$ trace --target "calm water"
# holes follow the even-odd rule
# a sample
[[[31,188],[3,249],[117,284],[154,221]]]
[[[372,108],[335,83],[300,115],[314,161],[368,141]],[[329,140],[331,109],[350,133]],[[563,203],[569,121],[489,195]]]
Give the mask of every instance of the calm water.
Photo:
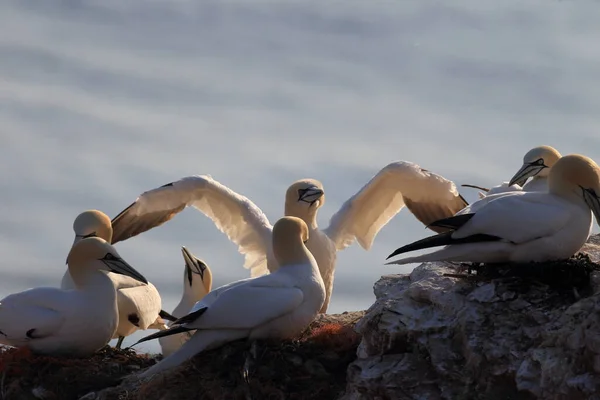
[[[63,1],[3,0],[0,4],[0,206],[1,296],[33,286],[58,284],[65,268],[64,261],[73,239],[72,220],[81,211],[95,207],[113,216],[144,191],[190,174],[208,174],[256,202],[273,222],[282,215],[284,191],[293,180],[310,176],[323,181],[327,200],[318,217],[325,228],[331,215],[375,173],[390,161],[410,160],[459,183],[493,185],[507,179],[519,168],[524,151],[539,144],[551,144],[565,153],[580,152],[600,161],[599,113],[600,109],[600,3],[589,1],[458,1],[450,5],[429,1],[202,1]],[[118,245],[120,253],[160,289],[165,310],[171,310],[179,300],[184,266],[179,247],[185,245],[212,267],[215,286],[248,276],[236,247],[201,214],[191,208],[161,227]],[[356,245],[340,253],[330,312],[365,309],[373,302],[372,285],[382,274],[410,271],[414,266],[382,266],[384,259],[394,248],[428,234],[406,209],[381,231],[370,253]],[[474,189],[463,189],[468,201],[477,198]],[[154,351],[159,348],[153,343],[140,349]]]

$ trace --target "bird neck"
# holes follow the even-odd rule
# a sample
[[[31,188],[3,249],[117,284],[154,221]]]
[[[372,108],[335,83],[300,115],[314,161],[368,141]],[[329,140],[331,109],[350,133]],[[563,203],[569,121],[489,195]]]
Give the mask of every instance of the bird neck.
[[[277,263],[281,266],[295,264],[307,263],[311,259],[312,255],[305,245],[302,243],[279,242],[282,240],[274,236],[273,250]]]
[[[311,209],[303,206],[291,205],[286,204],[284,212],[285,216],[290,216],[297,217],[303,220],[307,225],[309,229],[313,230],[318,228],[316,219],[317,209],[314,205]]]
[[[558,187],[549,185],[549,192],[559,197],[569,201],[570,203],[575,204],[581,207],[589,209],[589,207],[586,203],[580,188],[572,188]]]
[[[206,295],[206,290],[204,286],[202,281],[199,276],[193,276],[191,287],[187,280],[184,281],[184,285],[181,303],[189,304],[190,308],[199,300]]]
[[[109,302],[115,302],[116,298],[115,288],[114,284],[108,275],[102,271],[98,270],[91,270],[87,268],[74,268],[69,265],[69,272],[75,286],[75,289],[89,294],[98,300],[99,302],[105,299]]]

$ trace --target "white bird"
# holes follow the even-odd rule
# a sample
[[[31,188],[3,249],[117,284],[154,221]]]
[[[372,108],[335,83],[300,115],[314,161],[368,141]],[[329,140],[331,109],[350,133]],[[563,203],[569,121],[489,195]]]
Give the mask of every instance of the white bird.
[[[548,179],[548,189],[544,192],[513,192],[488,196],[472,204],[453,217],[438,221],[433,224],[453,229],[452,231],[426,238],[397,249],[388,258],[410,251],[446,245],[442,249],[428,254],[396,260],[387,264],[402,264],[435,261],[454,261],[487,263],[510,262],[539,262],[569,258],[581,248],[591,234],[592,226],[592,211],[598,221],[600,214],[600,169],[594,161],[587,157],[579,155],[569,155],[559,159],[551,169]]]
[[[179,365],[200,352],[217,347],[231,341],[246,338],[253,340],[267,338],[291,338],[300,334],[316,317],[325,299],[325,288],[315,259],[304,243],[310,238],[308,227],[299,217],[282,217],[273,227],[272,241],[273,253],[280,267],[277,271],[260,277],[247,279],[218,289],[215,295],[209,294],[206,301],[199,301],[190,313],[177,321],[168,331],[162,331],[144,338],[138,342],[192,330],[196,330],[190,339],[177,351],[142,374],[142,378],[147,377]]]
[[[554,148],[550,146],[545,145],[534,148],[527,152],[523,158],[523,165],[514,175],[509,182],[504,182],[500,185],[488,189],[473,185],[461,185],[465,187],[477,188],[488,193],[479,193],[480,198],[494,194],[516,191],[546,191],[548,186],[547,181],[550,170],[555,163],[561,158],[561,154]],[[527,182],[530,177],[532,179]]]
[[[562,156],[554,147],[544,145],[544,146],[535,147],[525,154],[522,166],[509,181],[509,185],[516,184],[522,186],[524,191],[546,191],[548,188],[548,179],[551,169]],[[533,178],[527,182],[529,177]]]
[[[112,246],[102,239],[93,237],[80,240],[72,247],[67,260],[69,269],[76,288],[67,290],[50,287],[35,288],[7,296],[0,301],[0,342],[17,347],[29,347],[33,352],[51,355],[63,355],[77,357],[87,356],[106,345],[112,337],[117,327],[118,317],[115,289],[111,280],[104,271],[109,271],[114,274],[122,274],[143,283],[148,283],[143,276],[123,260]]]
[[[117,299],[119,314],[119,324],[114,338],[118,338],[117,349],[121,346],[123,339],[138,330],[155,329],[166,329],[164,318],[174,319],[167,313],[161,310],[161,298],[159,292],[153,284],[148,282],[143,283],[123,275],[109,274],[117,291]],[[87,210],[77,216],[73,224],[73,229],[75,233],[74,245],[84,238],[93,237],[100,237],[111,244],[113,232],[111,222],[108,216],[99,210]],[[61,289],[71,289],[75,287],[69,268],[61,279]]]
[[[175,317],[179,318],[187,315],[197,302],[204,298],[211,290],[212,284],[212,272],[206,263],[196,257],[188,250],[184,247],[181,248],[185,264],[184,273],[182,298],[171,314]],[[159,342],[161,347],[163,356],[165,357],[171,354],[181,347],[191,336],[191,332],[171,335],[159,338]]]
[[[416,218],[426,225],[439,219],[451,216],[468,204],[458,193],[453,183],[410,162],[395,162],[386,166],[378,173],[357,193],[344,203],[338,212],[331,218],[329,226],[323,230],[318,229],[316,218],[318,210],[325,202],[323,186],[320,182],[312,179],[304,179],[294,182],[287,190],[285,200],[285,215],[299,217],[309,226],[310,236],[307,246],[316,259],[326,288],[326,299],[320,312],[326,312],[332,292],[337,252],[349,246],[356,240],[364,249],[369,250],[375,237],[382,227],[406,205]],[[193,206],[213,220],[217,228],[226,234],[228,238],[239,246],[239,251],[245,255],[245,267],[251,270],[252,278],[278,269],[271,247],[272,227],[264,213],[247,198],[233,191],[206,175],[186,177],[144,193],[112,221],[114,231],[113,242],[117,242],[144,232],[169,220],[187,206]],[[434,231],[441,232],[447,229],[432,227]]]
[[[499,185],[490,188],[486,188],[474,185],[466,184],[461,185],[462,187],[466,187],[478,189],[484,191],[478,193],[479,199],[483,199],[484,197],[489,196],[494,194],[523,191],[523,188],[517,184],[509,185],[509,182],[504,182]]]

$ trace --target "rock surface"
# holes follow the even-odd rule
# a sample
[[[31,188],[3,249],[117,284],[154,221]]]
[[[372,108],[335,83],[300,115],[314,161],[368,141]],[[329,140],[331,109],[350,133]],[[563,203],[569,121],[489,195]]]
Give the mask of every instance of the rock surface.
[[[217,349],[200,354],[181,366],[149,380],[139,380],[134,375],[125,379],[120,385],[89,394],[80,398],[87,400],[124,400],[243,399],[334,399],[344,392],[347,367],[356,357],[356,351],[360,338],[353,330],[355,323],[364,315],[364,311],[330,315],[320,315],[300,337],[294,340],[257,341],[253,343],[243,340],[230,343]]]
[[[445,263],[427,263],[418,267],[409,275],[391,275],[382,277],[374,286],[377,301],[354,328],[363,336],[357,351],[358,358],[349,366],[344,400],[381,399],[546,399],[550,400],[600,399],[600,280],[597,272],[591,273],[591,286],[583,296],[575,290],[557,291],[545,285],[533,283],[523,284],[523,280],[506,278],[478,282],[445,275],[457,273],[455,266]],[[600,262],[600,237],[594,235],[582,250],[595,262]]]

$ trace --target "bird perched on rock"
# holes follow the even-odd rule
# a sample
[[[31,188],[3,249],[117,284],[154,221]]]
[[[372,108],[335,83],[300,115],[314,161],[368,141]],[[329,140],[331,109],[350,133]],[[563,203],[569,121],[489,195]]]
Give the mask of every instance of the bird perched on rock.
[[[195,304],[203,298],[211,291],[212,285],[212,272],[206,263],[196,257],[186,248],[182,247],[182,254],[185,262],[182,297],[179,303],[172,312],[171,315],[178,318],[188,314]],[[191,332],[180,333],[159,338],[159,342],[161,347],[163,356],[169,356],[191,337]]]
[[[138,330],[153,329],[167,329],[163,318],[176,319],[161,309],[161,297],[155,286],[148,282],[141,282],[127,276],[110,274],[109,276],[115,285],[117,292],[117,301],[119,313],[119,323],[114,337],[118,338],[117,349],[121,346],[123,339]],[[78,215],[73,224],[73,229],[75,233],[74,245],[84,238],[97,237],[111,243],[113,235],[113,230],[109,217],[101,211],[95,210],[87,210]],[[61,289],[73,289],[75,285],[68,268],[61,281]]]
[[[75,287],[67,290],[51,287],[39,287],[12,294],[0,300],[0,342],[17,347],[28,347],[36,353],[58,356],[86,357],[105,346],[111,339],[117,328],[119,317],[117,309],[117,295],[112,281],[105,272],[127,276],[143,284],[148,283],[144,277],[121,258],[117,251],[107,242],[100,238],[93,237],[83,239],[74,244],[67,258],[68,268]]]
[[[432,225],[451,229],[451,231],[423,239],[397,249],[388,258],[410,251],[441,246],[445,247],[431,253],[393,261],[387,264],[402,264],[433,261],[454,261],[487,263],[510,262],[539,262],[569,258],[581,248],[588,238],[592,229],[592,212],[599,221],[600,213],[600,169],[594,161],[587,157],[575,154],[560,158],[550,170],[548,178],[548,190],[543,192],[513,192],[490,195],[472,204],[452,217],[436,221]]]
[[[482,190],[487,193],[479,193],[479,197],[482,198],[489,195],[513,191],[546,191],[548,188],[547,181],[551,167],[557,162],[561,155],[554,147],[544,145],[536,147],[527,152],[523,158],[523,164],[520,169],[516,172],[509,182],[505,182],[489,189],[473,185],[461,185],[464,187],[470,187]],[[528,182],[526,181],[530,178],[533,178]]]
[[[265,338],[291,338],[301,333],[315,318],[325,299],[325,288],[315,259],[305,244],[310,238],[309,230],[304,221],[295,217],[283,217],[273,226],[272,239],[272,247],[274,255],[279,265],[279,269],[270,274],[238,281],[217,289],[196,304],[189,314],[177,320],[169,330],[159,332],[141,339],[138,343],[148,340],[194,330],[192,337],[175,352],[142,374],[141,377],[147,377],[176,366],[198,353],[238,339],[247,338],[251,340]]]

